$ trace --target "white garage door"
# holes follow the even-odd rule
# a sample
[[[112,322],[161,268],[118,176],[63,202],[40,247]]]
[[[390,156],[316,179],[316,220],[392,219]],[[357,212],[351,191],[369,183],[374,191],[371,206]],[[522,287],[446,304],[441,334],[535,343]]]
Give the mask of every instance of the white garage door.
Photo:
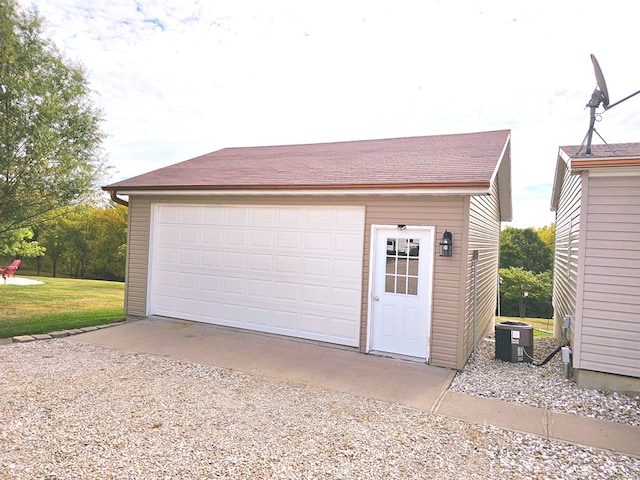
[[[352,346],[359,345],[364,219],[364,209],[359,207],[237,207],[178,205],[156,205],[153,211],[151,241],[149,314],[165,316],[286,335]]]

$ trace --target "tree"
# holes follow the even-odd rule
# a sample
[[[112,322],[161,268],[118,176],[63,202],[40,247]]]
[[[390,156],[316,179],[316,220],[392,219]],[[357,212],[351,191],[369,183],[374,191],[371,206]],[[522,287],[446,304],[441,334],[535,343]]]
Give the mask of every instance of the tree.
[[[537,274],[519,267],[508,267],[510,268],[500,269],[499,273],[501,280],[500,290],[501,296],[506,301],[502,313],[507,316],[514,316],[516,311],[521,318],[526,316],[527,306],[534,307],[530,314],[535,317],[539,316],[549,318],[550,312],[545,309],[541,311],[547,304],[550,308],[550,301],[552,290],[552,279],[551,272],[547,271]]]
[[[112,280],[117,279],[124,279],[126,251],[128,209],[120,204],[114,207],[95,208],[91,211],[89,220],[90,230],[88,242],[91,250],[90,273],[92,278]]]
[[[1,0],[0,5],[0,233],[34,225],[46,220],[49,214],[57,208],[81,202],[97,191],[96,187],[107,167],[100,147],[104,136],[100,129],[101,113],[91,102],[90,91],[84,69],[80,64],[66,59],[43,33],[43,20],[36,11],[19,9],[16,0]]]
[[[537,274],[552,269],[553,261],[553,249],[548,246],[540,237],[536,231],[532,228],[522,229],[508,227],[500,233],[500,268],[519,267]]]
[[[123,280],[125,271],[127,224],[128,211],[126,207],[120,206],[97,207],[77,206],[57,210],[55,218],[42,225],[40,233],[40,241],[46,248],[45,260],[51,267],[54,278],[60,272],[75,277],[114,280]]]
[[[545,226],[536,230],[536,232],[540,238],[547,246],[552,253],[555,249],[555,224],[551,224],[550,226]]]
[[[45,248],[40,245],[37,241],[32,241],[35,232],[28,228],[21,228],[9,231],[0,234],[0,255],[7,257],[18,257],[22,258],[29,257],[38,257],[45,255]]]

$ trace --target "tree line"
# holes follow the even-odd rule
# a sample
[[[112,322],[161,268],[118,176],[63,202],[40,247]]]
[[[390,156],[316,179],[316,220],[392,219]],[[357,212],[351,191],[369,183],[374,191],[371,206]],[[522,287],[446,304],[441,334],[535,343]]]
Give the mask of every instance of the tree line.
[[[510,227],[505,228],[500,234],[499,303],[500,315],[505,316],[517,317],[552,318],[553,313],[552,308],[553,268],[555,235],[555,225],[537,229],[531,228],[521,229]]]
[[[50,219],[33,227],[25,227],[0,235],[0,253],[8,260],[12,258],[20,258],[24,261],[20,269],[32,271],[39,275],[63,276],[67,277],[124,281],[125,268],[128,209],[121,205],[99,207],[83,205],[74,207],[62,208],[51,212]]]

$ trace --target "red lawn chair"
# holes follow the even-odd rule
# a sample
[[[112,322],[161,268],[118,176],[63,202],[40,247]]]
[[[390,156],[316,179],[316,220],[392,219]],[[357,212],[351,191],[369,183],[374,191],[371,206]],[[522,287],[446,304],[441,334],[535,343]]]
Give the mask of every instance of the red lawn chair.
[[[21,264],[21,260],[19,259],[15,259],[10,265],[6,266],[0,267],[0,273],[5,282],[7,277],[14,277],[16,272],[19,268]]]

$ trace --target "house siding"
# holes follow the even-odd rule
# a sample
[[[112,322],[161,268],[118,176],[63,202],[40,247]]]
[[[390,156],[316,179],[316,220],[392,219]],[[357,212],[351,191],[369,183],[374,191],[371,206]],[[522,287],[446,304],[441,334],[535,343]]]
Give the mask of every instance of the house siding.
[[[125,298],[125,315],[142,317],[146,316],[146,309],[149,256],[149,236],[151,219],[150,212],[150,198],[131,196],[129,202],[129,216]]]
[[[559,339],[564,317],[568,314],[571,318],[571,322],[568,337],[572,338],[575,327],[576,305],[578,282],[578,249],[580,233],[582,192],[582,181],[580,175],[571,175],[569,169],[565,169],[562,180],[560,197],[556,211],[555,234],[555,252],[553,278],[553,293],[552,300],[554,311],[555,336]]]
[[[494,322],[497,299],[500,229],[500,212],[498,184],[497,180],[493,183],[490,195],[470,197],[469,203],[468,242],[466,254],[466,270],[464,326],[463,343],[459,351],[458,363],[463,365],[472,353],[474,346],[474,317],[476,325],[476,340],[483,338],[483,334],[490,329]],[[476,306],[474,315],[474,282],[473,253],[476,249],[478,253],[478,258],[476,266]]]
[[[126,314],[133,316],[146,316],[151,217],[151,205],[155,203],[169,203],[223,205],[255,205],[259,204],[282,205],[364,206],[366,210],[363,252],[362,299],[360,344],[361,351],[367,351],[369,299],[369,281],[371,226],[375,224],[395,225],[399,224],[429,226],[435,226],[434,271],[431,335],[431,364],[451,368],[462,368],[459,333],[464,316],[464,307],[459,300],[465,293],[465,276],[467,268],[467,247],[462,250],[454,244],[454,257],[438,257],[438,243],[446,228],[454,234],[454,240],[466,237],[466,212],[468,208],[468,197],[460,196],[333,196],[313,197],[305,196],[267,197],[248,197],[160,196],[132,195],[130,199],[129,234],[126,297]],[[495,289],[492,294],[495,299]]]
[[[640,176],[592,176],[588,177],[588,203],[585,208],[587,225],[584,241],[582,302],[579,303],[581,322],[575,333],[575,344],[579,354],[574,359],[574,368],[635,377],[640,377],[640,305],[638,301],[640,293]]]

